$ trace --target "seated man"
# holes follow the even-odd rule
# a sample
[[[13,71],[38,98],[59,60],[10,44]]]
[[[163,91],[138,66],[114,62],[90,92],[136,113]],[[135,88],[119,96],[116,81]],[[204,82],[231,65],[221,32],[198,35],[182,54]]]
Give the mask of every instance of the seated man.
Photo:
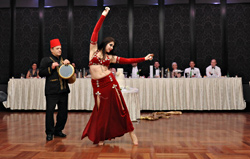
[[[132,66],[131,78],[139,78],[139,70],[137,64],[138,63],[133,63],[131,64]]]
[[[161,73],[159,61],[155,61],[154,65],[153,74],[154,78],[160,78],[161,77]]]
[[[195,66],[195,62],[194,61],[190,61],[190,67],[185,69],[184,73],[184,77],[189,78],[200,78],[201,77],[199,68],[193,67]]]
[[[145,78],[148,78],[149,76],[149,71],[150,63],[148,60],[147,62],[141,63],[140,68],[138,65],[139,72],[139,76],[141,76]]]
[[[206,68],[206,76],[209,77],[221,77],[221,71],[220,67],[216,66],[217,64],[217,63],[216,59],[212,59],[211,61],[211,65]]]

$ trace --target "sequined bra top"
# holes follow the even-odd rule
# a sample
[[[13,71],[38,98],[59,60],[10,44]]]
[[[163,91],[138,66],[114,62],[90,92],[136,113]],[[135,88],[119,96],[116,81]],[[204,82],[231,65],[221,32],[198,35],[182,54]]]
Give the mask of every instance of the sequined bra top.
[[[89,62],[89,66],[94,65],[101,65],[109,67],[110,61],[109,57],[107,55],[107,59],[102,60],[101,58],[97,56],[98,51],[97,51],[93,54],[94,56],[93,57]]]

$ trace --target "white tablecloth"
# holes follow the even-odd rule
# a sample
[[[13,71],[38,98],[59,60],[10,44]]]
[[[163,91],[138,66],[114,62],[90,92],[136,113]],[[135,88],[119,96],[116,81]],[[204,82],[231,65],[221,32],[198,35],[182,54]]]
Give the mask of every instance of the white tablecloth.
[[[246,108],[246,104],[243,98],[242,79],[240,78],[198,78],[186,79],[182,78],[176,79],[177,78],[169,79],[144,79],[126,79],[126,85],[135,88],[139,88],[139,101],[141,110],[241,110]],[[11,79],[8,83],[8,98],[6,103],[4,103],[6,108],[15,109],[22,109],[27,110],[31,109],[40,110],[45,110],[45,102],[44,89],[45,79]],[[94,105],[91,81],[90,79],[77,79],[73,85],[70,85],[71,92],[69,95],[69,110],[92,110]],[[133,103],[132,97],[123,93],[127,106],[130,107]],[[125,99],[130,97],[131,100]]]
[[[135,87],[139,89],[140,102],[142,106],[142,110],[242,110],[246,108],[246,103],[243,97],[242,78],[222,78],[164,78],[130,79],[126,79],[126,85],[131,87]]]
[[[141,108],[140,108],[141,106],[139,98],[139,93],[137,92],[139,92],[137,88],[131,88],[127,89],[123,89],[122,92],[124,98],[130,115],[131,120],[134,121],[135,121],[140,118],[140,114]]]
[[[4,103],[5,107],[15,110],[46,110],[46,104],[45,97],[44,93],[45,79],[11,79],[8,83],[8,97],[7,102]],[[93,110],[94,104],[93,91],[90,79],[77,79],[75,83],[69,85],[71,93],[69,94],[68,105],[68,110]],[[136,121],[140,116],[140,108],[139,97],[137,88],[129,88],[131,89],[122,91],[130,116],[132,121]]]

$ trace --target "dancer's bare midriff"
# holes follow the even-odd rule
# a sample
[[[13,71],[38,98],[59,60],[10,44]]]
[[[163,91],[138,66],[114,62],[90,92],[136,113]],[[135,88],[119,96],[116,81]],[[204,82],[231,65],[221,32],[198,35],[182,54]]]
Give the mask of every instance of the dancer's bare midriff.
[[[110,74],[111,72],[106,66],[100,65],[91,65],[90,68],[91,78],[96,80],[99,79],[100,79]]]

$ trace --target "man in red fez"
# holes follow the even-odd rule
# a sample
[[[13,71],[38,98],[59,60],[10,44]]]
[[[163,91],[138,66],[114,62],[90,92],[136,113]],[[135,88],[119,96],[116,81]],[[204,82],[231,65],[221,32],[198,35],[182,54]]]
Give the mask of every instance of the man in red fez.
[[[45,89],[46,103],[46,130],[47,138],[46,136],[47,141],[53,140],[53,136],[62,137],[66,137],[66,135],[62,131],[64,128],[67,120],[68,108],[68,94],[70,91],[68,85],[68,81],[61,78],[58,73],[59,66],[63,64],[70,64],[70,61],[66,59],[64,61],[61,55],[62,54],[61,45],[59,39],[54,39],[50,41],[50,49],[51,53],[52,53],[50,57],[45,57],[41,60],[40,67],[39,75],[42,77],[46,77]],[[56,125],[54,122],[54,113],[56,104],[58,107],[58,112],[56,121]]]

